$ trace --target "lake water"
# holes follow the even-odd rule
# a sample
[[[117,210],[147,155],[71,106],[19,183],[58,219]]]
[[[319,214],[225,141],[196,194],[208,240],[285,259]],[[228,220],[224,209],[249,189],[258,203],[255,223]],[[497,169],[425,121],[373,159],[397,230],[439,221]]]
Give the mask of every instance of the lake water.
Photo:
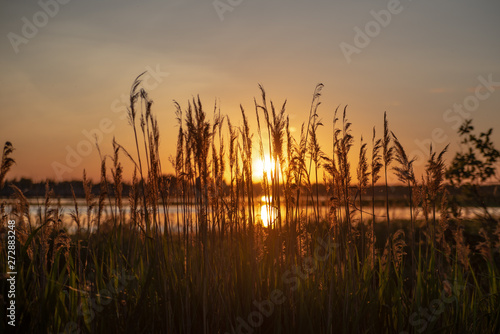
[[[76,223],[72,222],[70,214],[75,211],[73,199],[60,199],[58,204],[55,200],[52,204],[52,208],[59,206],[62,221],[71,232],[76,230]],[[255,210],[256,218],[266,226],[270,220],[276,217],[277,209],[271,209],[267,206],[264,198],[255,198]],[[175,204],[170,204],[167,212],[175,230],[177,229],[177,219],[179,214],[190,215],[194,218],[196,211],[196,206],[178,206]],[[409,207],[395,206],[389,208],[390,220],[409,220],[410,216],[410,212]],[[32,218],[32,223],[36,222],[41,210],[42,216],[44,211],[43,207],[44,201],[43,197],[38,199],[30,199],[30,214]],[[77,199],[78,208],[81,219],[82,226],[86,227],[87,211],[86,203],[84,199]],[[470,207],[462,208],[462,217],[467,218],[474,218],[481,213],[480,209]],[[103,211],[104,219],[111,217],[118,211],[107,200]],[[375,214],[379,222],[385,221],[386,209],[382,205],[375,207]],[[363,221],[370,221],[372,209],[371,206],[363,206]],[[302,214],[314,215],[314,206],[302,206]],[[327,217],[330,208],[326,205],[320,205],[320,213],[321,217]],[[495,217],[500,217],[500,207],[493,207],[488,209],[490,213]],[[423,211],[420,209],[413,213],[417,220],[424,220]],[[130,207],[124,204],[123,211],[125,219],[128,220],[130,213]],[[355,222],[360,220],[360,214],[359,210],[355,210],[352,215]],[[7,213],[11,213],[11,203],[5,200]],[[343,217],[345,213],[345,208],[341,207],[339,209]],[[163,221],[163,207],[160,206],[160,212]],[[98,207],[94,207],[93,213],[94,217]],[[436,212],[437,218],[439,218],[439,212]],[[282,215],[286,214],[282,208]],[[123,202],[128,204],[128,200]]]

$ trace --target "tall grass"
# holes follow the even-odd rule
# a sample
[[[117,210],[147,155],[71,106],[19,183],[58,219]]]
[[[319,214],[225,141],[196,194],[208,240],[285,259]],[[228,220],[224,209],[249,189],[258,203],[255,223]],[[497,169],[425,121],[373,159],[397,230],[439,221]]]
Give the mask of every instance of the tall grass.
[[[7,173],[15,163],[15,161],[11,156],[14,150],[14,148],[11,142],[7,141],[4,145],[3,149],[1,162],[0,165],[0,189],[3,188],[5,179]]]
[[[29,202],[19,189],[14,188],[15,204],[7,215],[17,221],[18,248],[17,303],[19,332],[82,332],[215,333],[236,332],[273,333],[347,333],[494,332],[500,329],[499,274],[497,237],[481,231],[481,241],[474,243],[469,221],[451,219],[448,214],[443,175],[445,149],[439,154],[431,151],[425,174],[419,182],[413,171],[413,158],[408,157],[400,141],[389,129],[385,113],[383,138],[377,140],[374,128],[369,159],[367,143],[361,140],[357,162],[351,151],[354,144],[353,126],[348,120],[347,106],[343,108],[341,123],[335,114],[332,132],[332,153],[324,152],[317,137],[322,125],[318,114],[322,85],[318,85],[314,91],[309,115],[298,138],[293,138],[286,112],[286,102],[277,109],[260,85],[260,101],[255,100],[257,140],[253,136],[245,110],[241,107],[242,125],[238,127],[214,105],[212,122],[200,98],[193,98],[184,108],[175,101],[178,130],[175,156],[170,159],[174,172],[173,178],[165,176],[160,158],[161,146],[159,126],[152,108],[153,102],[142,88],[139,76],[132,85],[128,113],[136,151],[132,153],[113,140],[113,156],[101,156],[101,180],[95,187],[83,171],[86,208],[80,208],[74,195],[74,209],[68,216],[77,229],[71,235],[61,223],[61,211],[48,184],[44,204],[35,218],[29,214]],[[410,220],[401,222],[389,216],[392,205],[388,181],[391,167],[398,179],[408,187]],[[269,155],[275,167],[269,175],[263,175],[259,188],[255,187],[252,165],[256,151],[260,160]],[[383,167],[386,215],[375,216],[376,198],[375,187]],[[123,195],[123,170],[120,153],[133,162],[132,189]],[[256,197],[263,195],[270,222],[263,222]],[[329,200],[325,201],[319,192],[321,182],[326,187]],[[356,184],[352,182],[351,167],[356,162]],[[0,269],[6,273],[6,262],[0,261]],[[6,247],[2,247],[0,256],[6,259]],[[175,208],[177,214],[170,216],[168,208]],[[2,291],[6,291],[6,280],[2,279]],[[421,210],[423,219],[416,217]]]

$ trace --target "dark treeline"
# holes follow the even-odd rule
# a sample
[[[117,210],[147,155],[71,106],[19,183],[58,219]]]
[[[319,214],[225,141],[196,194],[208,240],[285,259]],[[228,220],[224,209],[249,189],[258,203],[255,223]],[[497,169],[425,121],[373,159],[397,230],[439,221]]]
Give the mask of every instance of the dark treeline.
[[[73,196],[71,188],[73,188],[76,198],[85,198],[85,195],[82,180],[77,180],[57,182],[53,180],[34,182],[32,179],[24,178],[7,181],[4,187],[0,191],[0,197],[7,198],[14,196],[14,191],[12,186],[19,188],[23,193],[25,197],[30,198],[44,197],[46,195],[47,187],[59,198],[70,198]],[[500,185],[483,185],[478,188],[481,197],[486,201],[484,205],[495,207],[500,206]],[[389,194],[392,204],[406,205],[408,201],[408,195],[406,186],[398,185],[389,187]],[[447,189],[453,200],[462,206],[473,206],[476,205],[463,197],[463,189],[455,187],[448,186]],[[383,184],[374,187],[375,196],[377,205],[383,205],[385,193]],[[169,186],[170,193],[176,193],[177,183],[177,178],[173,175],[164,175],[163,177]],[[320,195],[327,196],[327,190],[324,184],[320,183],[319,185],[311,185],[316,193],[316,186]],[[254,183],[253,188],[254,193],[257,197],[263,195],[262,187],[261,183]],[[128,196],[131,188],[131,184],[127,182],[123,182],[123,195]],[[92,184],[92,193],[99,196],[100,188],[99,183]],[[109,195],[114,196],[113,188],[113,183],[109,182]],[[371,196],[372,190],[366,189],[367,198]],[[352,188],[356,191],[356,185]],[[356,192],[352,196],[357,197]]]

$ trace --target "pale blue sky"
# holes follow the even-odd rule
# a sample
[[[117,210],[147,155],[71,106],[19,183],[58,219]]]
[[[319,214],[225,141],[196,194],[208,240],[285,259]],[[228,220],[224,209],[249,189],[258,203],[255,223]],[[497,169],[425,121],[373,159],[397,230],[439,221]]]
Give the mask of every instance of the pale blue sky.
[[[123,94],[127,94],[134,78],[148,67],[169,73],[150,93],[160,122],[164,163],[174,151],[176,132],[173,99],[185,106],[190,97],[199,94],[210,112],[216,98],[220,101],[221,111],[231,117],[233,124],[240,124],[239,103],[254,117],[253,98],[259,94],[257,83],[263,84],[270,98],[280,105],[286,97],[292,125],[297,128],[307,119],[312,91],[318,81],[325,84],[319,113],[326,126],[320,132],[327,152],[330,141],[333,111],[337,105],[348,104],[355,137],[370,138],[372,125],[381,130],[384,110],[388,112],[391,127],[409,152],[418,153],[420,143],[431,138],[435,128],[444,129],[434,142],[440,149],[448,142],[457,143],[453,123],[443,120],[446,110],[465,101],[472,103],[475,89],[480,83],[479,76],[495,82],[489,91],[481,89],[482,96],[488,96],[470,107],[477,128],[482,130],[500,125],[500,19],[500,3],[496,1],[408,0],[400,2],[398,14],[392,14],[390,23],[377,34],[348,63],[340,47],[342,42],[355,45],[355,27],[362,29],[376,21],[370,11],[386,10],[390,1],[221,1],[236,4],[232,11],[225,12],[221,21],[212,1],[70,1],[66,4],[58,4],[58,12],[39,28],[37,33],[19,45],[17,54],[8,36],[23,35],[23,17],[33,24],[34,19],[43,20],[42,8],[37,1],[0,1],[0,53],[1,85],[0,142],[13,141],[17,163],[10,177],[56,178],[53,161],[67,166],[73,171],[62,174],[63,179],[79,178],[84,167],[93,176],[100,172],[96,150],[70,167],[66,162],[68,148],[75,149],[86,138],[82,131],[97,128],[103,119],[109,119],[113,130],[103,136],[102,151],[109,153],[113,135],[125,146],[131,146],[131,129],[110,106]],[[500,133],[495,130],[494,140],[500,147]]]

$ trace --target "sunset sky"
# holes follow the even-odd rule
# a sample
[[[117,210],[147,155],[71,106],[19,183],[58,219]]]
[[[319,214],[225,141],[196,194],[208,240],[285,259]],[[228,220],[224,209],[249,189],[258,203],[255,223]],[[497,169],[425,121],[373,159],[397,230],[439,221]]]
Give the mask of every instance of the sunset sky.
[[[102,154],[110,154],[113,135],[125,147],[134,149],[132,129],[122,117],[125,104],[120,100],[129,93],[134,77],[147,70],[145,81],[160,124],[162,159],[167,173],[172,171],[167,158],[175,153],[177,129],[173,99],[186,108],[189,99],[198,94],[211,115],[215,100],[234,125],[241,125],[240,102],[255,125],[254,97],[259,98],[258,83],[263,85],[269,98],[279,105],[287,98],[287,111],[297,139],[301,123],[307,121],[312,94],[317,83],[325,83],[319,114],[325,125],[319,133],[326,152],[330,152],[333,112],[338,105],[348,105],[348,118],[352,123],[357,145],[361,135],[370,140],[373,125],[381,134],[384,110],[388,114],[390,126],[410,154],[422,156],[417,164],[417,175],[425,161],[426,144],[432,142],[440,150],[449,142],[453,153],[457,146],[456,126],[468,115],[473,118],[477,131],[495,127],[493,139],[498,149],[500,141],[500,2],[463,0],[341,1],[186,0],[166,1],[69,1],[65,0],[17,1],[0,0],[1,57],[0,62],[0,144],[11,140],[16,150],[13,156],[16,162],[7,178],[29,177],[36,180],[53,179],[80,179],[84,168],[96,180],[99,173],[99,155],[93,147],[89,155],[68,161],[68,152],[87,149],[89,133],[97,129],[103,132],[101,146]],[[64,173],[57,175],[55,165],[68,167]],[[357,162],[357,148],[353,148],[353,163]]]

